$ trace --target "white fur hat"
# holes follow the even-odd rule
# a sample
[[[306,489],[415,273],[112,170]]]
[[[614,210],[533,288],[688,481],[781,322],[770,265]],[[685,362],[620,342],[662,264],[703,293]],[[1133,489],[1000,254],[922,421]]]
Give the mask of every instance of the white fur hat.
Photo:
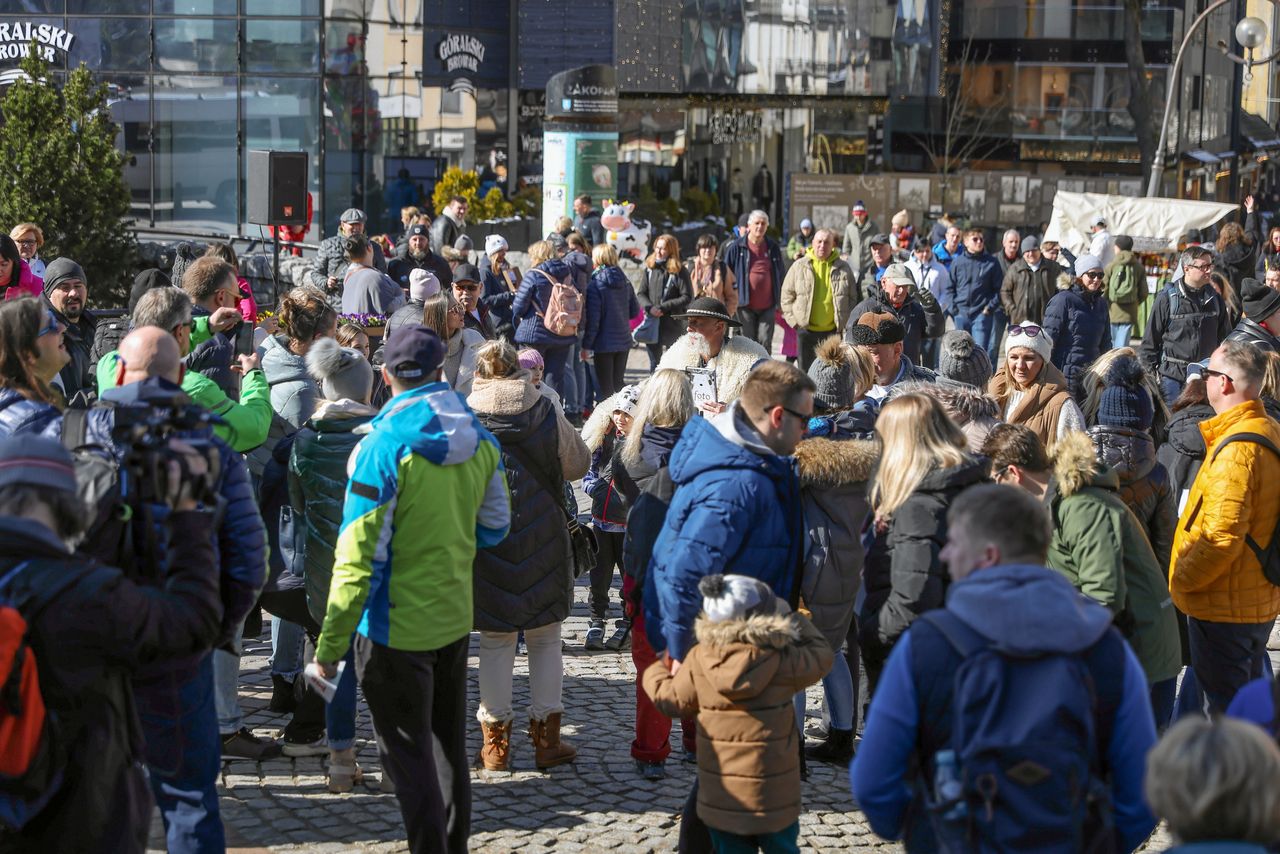
[[[703,577],[699,583],[699,590],[703,595],[703,612],[707,621],[718,622],[740,619],[759,614],[785,613],[789,611],[785,603],[778,599],[767,584],[755,578],[736,574],[722,575],[716,574]]]
[[[1011,350],[1017,348],[1029,349],[1041,356],[1046,363],[1050,363],[1052,354],[1053,342],[1047,332],[1040,326],[1030,323],[1010,325],[1004,346],[1003,355],[1006,361]]]
[[[501,235],[495,234],[490,234],[485,239],[484,247],[486,255],[490,256],[499,251],[506,250],[509,248],[508,243]]]

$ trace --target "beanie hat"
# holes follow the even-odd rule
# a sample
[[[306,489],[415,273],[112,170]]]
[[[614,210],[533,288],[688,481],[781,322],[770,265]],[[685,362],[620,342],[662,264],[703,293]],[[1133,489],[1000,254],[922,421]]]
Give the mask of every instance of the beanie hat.
[[[1280,291],[1272,289],[1261,283],[1254,278],[1247,277],[1242,280],[1240,290],[1243,308],[1245,316],[1256,323],[1262,322],[1280,310]]]
[[[1074,271],[1076,277],[1082,276],[1085,273],[1094,270],[1100,270],[1104,269],[1103,263],[1097,256],[1091,255],[1083,255],[1078,257],[1075,264]]]
[[[518,363],[522,370],[531,370],[534,368],[545,369],[545,363],[542,354],[538,351],[532,348],[528,348],[519,351],[518,356]]]
[[[416,268],[410,272],[409,281],[410,299],[423,302],[439,293],[441,289],[440,283],[434,272],[423,268]]]
[[[850,336],[852,343],[859,345],[868,345],[891,344],[905,341],[905,330],[902,324],[893,314],[887,313],[864,312],[859,318],[857,323],[851,331]]]
[[[620,411],[633,416],[634,414],[640,393],[640,387],[635,384],[631,384],[623,387],[617,394],[614,399],[614,411]]]
[[[991,362],[985,350],[976,346],[976,341],[968,331],[952,330],[942,336],[938,356],[938,375],[947,379],[967,384],[980,389],[985,389],[993,374]]]
[[[785,613],[789,610],[773,593],[770,587],[762,581],[747,576],[731,574],[727,575],[715,574],[706,576],[699,581],[699,590],[703,596],[703,612],[706,620],[716,623],[747,618],[751,616]]]
[[[333,338],[319,338],[313,342],[306,355],[305,360],[308,372],[319,382],[324,399],[333,401],[345,399],[361,402],[368,400],[373,384],[373,370],[367,359],[357,350],[340,346]]]
[[[1099,425],[1149,431],[1154,419],[1154,407],[1150,394],[1143,384],[1144,374],[1142,366],[1135,357],[1123,356],[1118,358],[1110,365],[1104,379],[1106,385],[1101,394],[1096,418]]]
[[[168,276],[158,269],[151,268],[141,271],[134,278],[128,301],[128,313],[132,315],[138,303],[146,293],[153,289],[167,287],[171,287],[172,283]]]
[[[43,286],[43,292],[46,297],[62,282],[77,279],[87,284],[87,280],[81,265],[68,258],[60,257],[47,264]]]
[[[832,335],[821,342],[815,350],[814,359],[807,373],[816,385],[814,400],[820,409],[827,411],[848,409],[853,404],[856,391],[853,373],[852,356],[838,335]]]
[[[1041,356],[1046,363],[1052,363],[1052,355],[1053,341],[1046,331],[1040,326],[1030,323],[1010,324],[1009,333],[1006,337],[1002,355],[1006,361],[1011,350],[1018,348],[1028,349]],[[1013,334],[1015,329],[1021,331],[1028,330],[1034,331],[1035,335],[1025,334]]]
[[[204,249],[201,245],[188,241],[184,241],[177,244],[170,275],[171,282],[175,283],[180,287],[182,278],[187,268],[196,260],[203,255]]]
[[[457,237],[453,245],[454,250],[464,253],[468,253],[474,250],[474,243],[471,237],[463,233]]]
[[[10,437],[0,440],[0,487],[14,485],[30,485],[75,494],[77,490],[75,471],[70,454],[59,441],[37,436]]]
[[[509,249],[508,241],[500,235],[496,234],[490,234],[485,239],[484,249],[486,255],[492,255],[496,252]]]

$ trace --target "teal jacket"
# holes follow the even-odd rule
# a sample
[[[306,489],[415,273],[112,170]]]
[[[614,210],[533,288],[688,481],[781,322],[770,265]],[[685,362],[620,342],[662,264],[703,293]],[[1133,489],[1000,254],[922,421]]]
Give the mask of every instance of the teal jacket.
[[[322,662],[335,662],[345,654],[355,631],[376,643],[404,651],[427,651],[442,648],[469,633],[473,620],[473,564],[477,548],[494,547],[506,537],[512,514],[498,440],[481,425],[461,396],[439,381],[395,395],[369,424],[369,432],[355,450],[346,492],[327,606],[315,657]]]

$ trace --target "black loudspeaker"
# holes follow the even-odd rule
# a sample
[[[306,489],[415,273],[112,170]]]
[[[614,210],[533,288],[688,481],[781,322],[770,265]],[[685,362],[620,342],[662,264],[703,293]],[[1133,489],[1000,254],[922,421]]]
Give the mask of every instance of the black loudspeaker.
[[[308,155],[304,152],[250,150],[248,154],[247,217],[249,223],[264,225],[307,225],[307,185]]]

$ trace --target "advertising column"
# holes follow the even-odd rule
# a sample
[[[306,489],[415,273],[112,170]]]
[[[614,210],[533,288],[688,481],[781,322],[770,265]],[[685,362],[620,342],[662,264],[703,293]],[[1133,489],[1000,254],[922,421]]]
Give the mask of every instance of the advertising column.
[[[543,199],[542,234],[550,233],[561,216],[572,216],[572,200],[579,195],[588,193],[596,204],[615,196],[617,187],[618,128],[617,123],[618,100],[615,70],[611,65],[589,65],[559,73],[550,78],[546,88],[546,118],[543,137]]]

